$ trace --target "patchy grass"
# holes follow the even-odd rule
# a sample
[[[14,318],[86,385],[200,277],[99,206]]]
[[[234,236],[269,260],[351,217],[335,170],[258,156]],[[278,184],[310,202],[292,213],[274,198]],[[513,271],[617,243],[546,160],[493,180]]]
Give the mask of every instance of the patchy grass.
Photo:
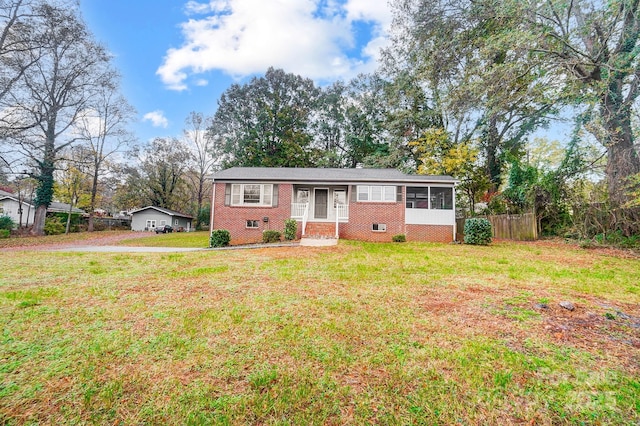
[[[151,234],[147,237],[131,239],[126,239],[119,242],[118,245],[133,246],[158,247],[173,247],[196,248],[204,248],[209,247],[209,231],[198,231],[196,232],[188,232],[160,234],[157,235]]]
[[[108,240],[112,239],[116,240],[133,234],[131,231],[100,231],[98,232],[86,232],[55,235],[41,236],[26,236],[14,237],[7,239],[0,239],[0,248],[10,248],[19,247],[30,248],[43,247],[57,245],[79,244],[88,243],[97,240]]]
[[[0,257],[0,424],[46,423],[163,424],[635,424],[640,420],[640,261],[555,245],[497,243],[488,247],[410,243],[369,244],[343,241],[335,248],[288,247],[239,251],[152,254],[9,252]],[[575,303],[573,313],[557,306],[563,299]]]

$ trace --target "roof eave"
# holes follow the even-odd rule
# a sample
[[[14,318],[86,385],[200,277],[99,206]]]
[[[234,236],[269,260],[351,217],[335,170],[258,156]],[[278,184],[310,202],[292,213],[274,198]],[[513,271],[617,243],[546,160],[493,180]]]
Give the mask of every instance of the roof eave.
[[[215,178],[214,181],[219,183],[244,182],[268,182],[289,183],[298,184],[296,183],[311,184],[352,185],[372,183],[408,184],[414,183],[419,184],[431,183],[438,184],[456,184],[460,181],[452,178],[448,179],[437,178],[431,179],[355,179],[351,180],[339,179],[294,178],[255,177],[254,177],[225,177],[221,178]]]

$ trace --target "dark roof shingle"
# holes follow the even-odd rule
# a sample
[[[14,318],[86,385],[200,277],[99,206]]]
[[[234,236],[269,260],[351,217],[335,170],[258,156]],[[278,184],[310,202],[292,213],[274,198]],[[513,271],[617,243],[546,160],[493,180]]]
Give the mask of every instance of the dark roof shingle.
[[[455,183],[455,179],[450,176],[438,175],[411,175],[405,174],[395,169],[345,168],[277,168],[255,167],[234,167],[213,174],[213,179],[219,181],[235,181],[239,180],[262,181],[312,182],[341,183],[373,182],[404,183],[428,182]]]

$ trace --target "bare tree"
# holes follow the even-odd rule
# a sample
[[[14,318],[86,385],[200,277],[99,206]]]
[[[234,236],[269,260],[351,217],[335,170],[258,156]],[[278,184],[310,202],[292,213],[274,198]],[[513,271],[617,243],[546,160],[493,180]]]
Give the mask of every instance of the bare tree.
[[[2,100],[23,75],[25,71],[39,59],[39,49],[40,45],[35,33],[35,27],[40,14],[39,2],[26,0],[0,0],[0,64],[2,68],[0,72],[0,100]]]
[[[80,138],[87,143],[90,176],[92,181],[91,186],[88,228],[89,233],[94,230],[94,212],[97,206],[100,179],[105,175],[105,163],[107,159],[120,151],[134,140],[134,136],[127,130],[126,126],[135,114],[135,110],[118,91],[119,74],[110,71],[103,76],[104,80],[99,86],[95,97],[88,109],[82,112],[76,125],[76,131],[80,134]]]
[[[25,124],[23,131],[11,138],[23,154],[38,166],[33,176],[39,183],[36,195],[36,212],[32,234],[43,235],[46,211],[53,198],[53,174],[61,151],[82,139],[73,130],[83,113],[89,108],[98,88],[103,81],[110,58],[103,47],[96,43],[75,8],[61,8],[45,4],[39,8],[43,21],[39,31],[39,38],[42,43],[39,59],[25,72],[20,80],[20,90],[9,92],[13,116]]]
[[[35,3],[28,0],[0,0],[0,108],[4,109],[11,106],[4,103],[3,101],[21,78],[27,69],[39,59],[38,42],[34,34],[37,17]],[[17,123],[11,120],[12,115],[4,112],[0,116],[0,144],[5,144],[8,136],[23,127],[24,123]],[[9,149],[3,149],[0,155],[0,164],[10,171],[18,159],[9,157]]]
[[[197,206],[196,217],[198,218],[206,196],[209,192],[210,186],[208,176],[212,171],[215,166],[215,159],[212,155],[214,142],[207,134],[207,129],[211,124],[211,120],[204,117],[202,113],[196,112],[191,112],[185,121],[184,138],[189,147],[191,148],[195,161],[193,173],[187,174],[188,178],[195,189],[195,193]],[[196,230],[200,224],[196,221]]]

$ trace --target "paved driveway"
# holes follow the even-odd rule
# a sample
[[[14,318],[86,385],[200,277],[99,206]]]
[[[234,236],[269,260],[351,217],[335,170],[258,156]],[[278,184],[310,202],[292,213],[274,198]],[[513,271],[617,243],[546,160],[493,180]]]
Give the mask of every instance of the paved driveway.
[[[84,252],[104,252],[127,253],[159,253],[182,252],[189,252],[207,250],[204,248],[184,248],[162,247],[146,247],[124,246],[100,246],[87,245],[83,246],[77,246],[51,249],[50,251],[62,251],[69,252],[67,251]]]

